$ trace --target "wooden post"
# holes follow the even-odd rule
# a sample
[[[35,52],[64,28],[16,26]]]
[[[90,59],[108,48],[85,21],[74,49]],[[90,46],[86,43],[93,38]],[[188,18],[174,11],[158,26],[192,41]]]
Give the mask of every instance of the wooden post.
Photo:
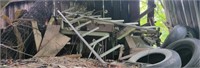
[[[147,21],[150,25],[154,25],[154,8],[152,11],[148,13]],[[148,8],[152,8],[151,7],[155,6],[154,0],[148,0]]]

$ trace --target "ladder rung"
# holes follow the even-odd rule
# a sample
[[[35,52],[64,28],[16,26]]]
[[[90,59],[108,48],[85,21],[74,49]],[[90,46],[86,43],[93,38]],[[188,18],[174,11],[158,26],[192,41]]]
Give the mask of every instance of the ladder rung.
[[[83,37],[99,29],[99,27],[97,27],[83,34],[82,35]]]

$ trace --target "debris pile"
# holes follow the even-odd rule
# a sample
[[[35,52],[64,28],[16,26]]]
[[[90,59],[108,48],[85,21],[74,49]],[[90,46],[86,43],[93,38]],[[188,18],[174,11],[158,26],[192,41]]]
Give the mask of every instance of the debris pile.
[[[56,67],[60,68],[83,67],[89,68],[100,67],[130,67],[147,67],[151,68],[160,67],[182,67],[187,66],[187,63],[190,60],[183,60],[189,58],[194,59],[198,59],[197,57],[193,58],[190,56],[192,52],[199,52],[198,50],[192,51],[189,49],[186,56],[182,52],[179,52],[179,47],[181,50],[181,44],[185,45],[188,43],[182,43],[185,41],[192,44],[188,44],[189,47],[193,46],[197,48],[199,48],[197,41],[193,39],[185,39],[186,37],[187,31],[183,30],[186,34],[176,39],[170,38],[181,33],[171,33],[165,41],[169,41],[171,42],[164,42],[164,47],[158,48],[153,48],[154,44],[160,47],[160,31],[159,27],[151,26],[137,26],[138,22],[124,23],[124,20],[114,20],[110,17],[103,17],[100,15],[94,15],[95,11],[88,11],[84,5],[76,4],[73,3],[70,7],[63,11],[51,8],[53,3],[52,1],[36,1],[34,6],[30,10],[26,12],[21,14],[22,16],[12,21],[4,15],[3,19],[10,24],[1,34],[1,60],[1,65],[7,65],[11,67]],[[181,28],[185,28],[186,27],[176,26],[173,31],[176,32]],[[191,63],[188,66],[196,66]],[[194,53],[195,56],[198,53]],[[99,61],[93,60],[98,59]],[[176,41],[171,41],[172,39]]]

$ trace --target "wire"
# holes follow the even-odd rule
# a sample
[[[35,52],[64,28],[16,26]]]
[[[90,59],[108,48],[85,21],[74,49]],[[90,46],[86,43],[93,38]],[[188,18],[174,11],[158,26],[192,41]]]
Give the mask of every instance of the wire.
[[[17,50],[10,47],[3,44],[0,44],[0,46],[2,46],[11,50],[15,51],[19,53],[33,57],[33,55],[28,54]]]

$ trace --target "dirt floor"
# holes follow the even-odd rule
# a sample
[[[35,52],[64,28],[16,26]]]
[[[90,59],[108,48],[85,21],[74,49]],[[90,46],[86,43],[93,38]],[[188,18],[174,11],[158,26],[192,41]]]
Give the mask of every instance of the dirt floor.
[[[90,59],[76,58],[72,58],[65,56],[61,56],[63,57],[47,57],[35,58],[20,60],[1,60],[1,66],[2,64],[1,68],[106,68],[106,65],[101,64],[98,60]]]

